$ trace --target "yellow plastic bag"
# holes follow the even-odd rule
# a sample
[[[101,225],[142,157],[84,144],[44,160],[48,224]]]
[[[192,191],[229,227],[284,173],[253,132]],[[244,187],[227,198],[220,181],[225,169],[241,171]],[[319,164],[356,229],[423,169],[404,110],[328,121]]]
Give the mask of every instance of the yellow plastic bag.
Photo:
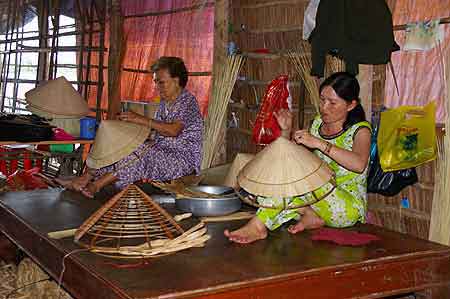
[[[432,102],[425,106],[403,106],[383,112],[381,113],[380,126],[377,143],[379,151],[380,163],[383,171],[393,171],[415,167],[424,163],[435,159],[437,151],[435,125],[435,102]]]

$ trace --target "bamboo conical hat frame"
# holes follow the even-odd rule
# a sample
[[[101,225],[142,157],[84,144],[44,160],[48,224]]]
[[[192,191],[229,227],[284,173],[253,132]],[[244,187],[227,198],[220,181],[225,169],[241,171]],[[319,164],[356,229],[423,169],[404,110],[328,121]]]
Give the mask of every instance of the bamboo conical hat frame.
[[[41,116],[47,118],[66,118],[83,117],[89,114],[89,108],[87,103],[73,87],[69,81],[63,76],[54,80],[50,80],[31,90],[25,93],[26,100],[28,104],[28,110]]]
[[[192,247],[201,247],[209,238],[202,222],[185,231],[172,216],[151,199],[152,198],[135,185],[131,184],[113,197],[83,223],[76,232],[74,238],[75,242],[86,247],[92,251],[114,257],[140,258],[144,256],[152,257],[174,252]],[[137,242],[141,245],[129,245]]]
[[[238,153],[233,161],[227,174],[224,181],[224,185],[230,187],[235,188],[239,187],[237,179],[239,173],[246,164],[256,156],[254,154],[242,153]]]
[[[282,137],[276,140],[267,146],[250,161],[244,167],[239,174],[238,179],[238,184],[247,191],[253,194],[268,197],[290,197],[304,194],[319,188],[332,179],[333,173],[326,163],[303,146],[294,143]]]
[[[150,132],[150,128],[129,122],[114,120],[104,120],[101,123],[97,131],[93,147],[87,158],[86,163],[88,167],[98,169],[112,164],[124,158],[129,155],[139,147],[148,137]]]

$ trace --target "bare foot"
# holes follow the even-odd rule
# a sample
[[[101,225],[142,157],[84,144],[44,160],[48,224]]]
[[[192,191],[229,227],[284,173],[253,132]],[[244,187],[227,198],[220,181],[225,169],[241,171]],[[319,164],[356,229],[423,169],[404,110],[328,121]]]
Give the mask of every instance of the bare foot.
[[[224,234],[230,241],[243,244],[247,244],[261,239],[265,239],[267,236],[267,229],[264,224],[257,217],[253,217],[247,224],[237,230],[230,232],[227,230],[224,231]]]
[[[299,211],[300,214],[302,214],[300,219],[301,220],[296,223],[298,224],[293,225],[288,228],[288,231],[293,234],[306,230],[319,228],[324,226],[325,224],[324,220],[317,215],[312,208],[308,207]]]

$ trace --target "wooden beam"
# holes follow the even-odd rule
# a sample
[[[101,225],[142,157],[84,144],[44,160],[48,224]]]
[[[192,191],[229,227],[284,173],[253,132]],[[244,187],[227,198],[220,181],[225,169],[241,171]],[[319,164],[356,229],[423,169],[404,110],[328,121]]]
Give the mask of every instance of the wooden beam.
[[[253,34],[270,33],[278,33],[294,31],[298,31],[302,32],[302,26],[300,25],[295,25],[293,26],[282,26],[274,28],[270,28],[252,29],[246,29],[245,32]]]
[[[121,109],[121,89],[120,82],[121,66],[123,50],[123,21],[124,19],[121,13],[121,0],[109,0],[110,14],[110,49],[108,63],[108,108],[107,119],[114,119]]]
[[[124,18],[136,18],[154,16],[159,16],[163,15],[172,14],[183,12],[196,10],[205,8],[206,7],[214,6],[214,1],[210,2],[206,2],[202,4],[194,5],[189,7],[185,7],[176,9],[162,11],[156,12],[149,12],[140,14],[128,15],[124,16]]]
[[[227,47],[229,40],[229,24],[230,2],[229,0],[216,0],[215,5],[214,28],[214,45],[213,68],[213,78],[219,76],[219,66],[224,64],[226,60],[227,56]],[[225,138],[226,134],[226,117],[224,124],[223,122],[220,135],[224,138],[218,142],[222,145],[212,162],[212,166],[218,165],[222,164],[226,162],[226,142]],[[216,86],[212,86],[210,98],[212,98],[212,93],[215,87]]]
[[[276,1],[272,1],[263,3],[251,4],[239,6],[240,9],[251,9],[262,8],[271,6],[288,5],[294,5],[299,4],[301,3],[306,4],[310,1],[306,0],[280,0]]]

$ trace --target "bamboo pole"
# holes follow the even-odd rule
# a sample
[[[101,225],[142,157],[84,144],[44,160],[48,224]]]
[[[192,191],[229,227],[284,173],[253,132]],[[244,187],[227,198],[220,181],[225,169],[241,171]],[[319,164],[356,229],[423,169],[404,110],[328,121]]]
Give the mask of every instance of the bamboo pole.
[[[99,58],[98,65],[99,63],[98,74],[98,79],[96,105],[97,112],[96,115],[97,122],[101,121],[101,114],[100,112],[102,97],[104,82],[103,72],[105,41],[105,28],[106,6],[106,2],[103,6],[103,11],[101,11],[96,3],[96,1],[92,1],[92,3],[99,21],[100,27],[99,45],[100,51],[98,54]],[[91,27],[89,31],[92,31],[93,27]],[[90,33],[90,37],[94,34]]]
[[[450,172],[450,51],[448,51],[446,59],[446,64],[443,71],[446,85],[444,95],[446,116],[445,121],[445,134],[442,142],[438,142],[438,156],[436,166],[436,170],[432,209],[430,225],[429,239],[444,245],[450,245],[450,184],[449,180]]]
[[[117,113],[119,113],[121,109],[121,88],[120,84],[121,76],[121,68],[124,44],[123,41],[123,18],[121,12],[121,5],[120,0],[109,0],[110,10],[110,47],[108,63],[108,110],[107,119],[114,119]]]

